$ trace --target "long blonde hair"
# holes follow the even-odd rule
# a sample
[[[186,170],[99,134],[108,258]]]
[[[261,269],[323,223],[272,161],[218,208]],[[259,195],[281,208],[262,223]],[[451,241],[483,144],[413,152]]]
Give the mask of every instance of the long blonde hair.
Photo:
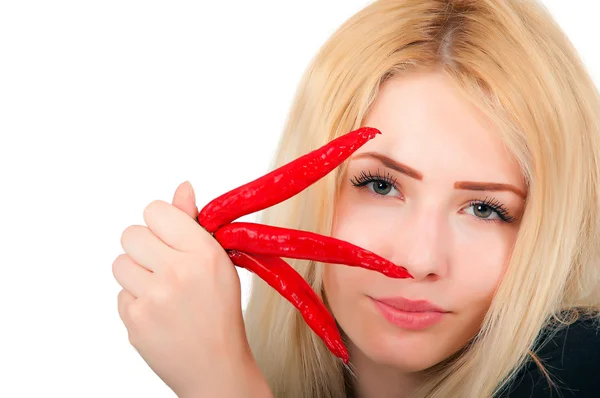
[[[431,67],[449,74],[459,91],[498,126],[502,140],[520,164],[528,189],[526,208],[509,264],[479,333],[460,354],[428,370],[428,378],[416,395],[424,397],[492,397],[530,357],[541,364],[532,351],[543,329],[574,320],[561,319],[566,309],[581,308],[590,316],[597,316],[600,305],[600,98],[576,51],[544,7],[532,0],[379,0],[370,4],[343,24],[318,52],[301,80],[272,168],[280,166],[360,126],[381,85],[390,76]],[[247,334],[254,355],[276,397],[310,398],[345,397],[348,372],[308,327],[296,309],[255,275],[251,295],[245,314]],[[334,209],[344,165],[298,195],[261,213],[261,223],[330,234]],[[323,298],[322,264],[301,260],[287,260]]]

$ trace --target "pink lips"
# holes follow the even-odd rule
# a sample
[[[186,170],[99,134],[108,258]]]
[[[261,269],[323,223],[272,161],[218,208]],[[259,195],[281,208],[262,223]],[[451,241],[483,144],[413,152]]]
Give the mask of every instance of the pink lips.
[[[375,305],[386,319],[393,324],[402,328],[412,330],[421,330],[432,326],[439,322],[448,312],[441,308],[436,306],[429,302],[424,300],[414,301],[400,297],[395,298],[387,298],[377,299],[371,298]]]

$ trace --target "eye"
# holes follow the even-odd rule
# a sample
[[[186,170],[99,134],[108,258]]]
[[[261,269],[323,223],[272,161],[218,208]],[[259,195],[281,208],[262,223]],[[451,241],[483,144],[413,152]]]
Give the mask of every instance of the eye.
[[[483,201],[472,201],[467,208],[466,212],[476,217],[481,220],[493,222],[496,221],[513,222],[514,218],[510,216],[508,211],[503,204],[502,204],[497,200],[492,198],[490,199],[487,198]]]
[[[350,180],[353,186],[362,189],[367,189],[377,195],[382,196],[395,196],[397,197],[401,195],[396,186],[396,180],[388,173],[383,175],[378,170],[374,175],[369,172],[364,172]],[[394,195],[388,195],[393,191]]]
[[[367,186],[371,186],[373,191],[379,195],[386,196],[393,190],[395,189],[392,184],[386,183],[388,182],[377,180],[379,181],[374,181],[367,184]]]
[[[477,203],[472,205],[471,206],[470,204],[469,209],[473,209],[473,215],[479,218],[488,219],[493,218],[491,219],[499,218],[498,214],[489,206],[482,204]],[[492,216],[495,215],[495,217],[489,217]]]

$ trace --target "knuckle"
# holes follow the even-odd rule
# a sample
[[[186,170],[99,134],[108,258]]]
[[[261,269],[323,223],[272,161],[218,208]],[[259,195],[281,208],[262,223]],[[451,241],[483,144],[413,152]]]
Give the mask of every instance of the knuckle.
[[[175,269],[172,276],[173,284],[179,286],[185,286],[194,283],[203,277],[204,273],[199,263],[188,263]]]
[[[219,261],[219,256],[217,252],[213,250],[208,250],[207,252],[203,253],[202,260],[203,264],[201,265],[209,269],[217,268],[216,267]]]
[[[118,279],[119,276],[123,266],[126,262],[130,261],[130,258],[128,254],[121,254],[113,261],[112,266],[112,273],[114,277]]]
[[[180,256],[176,256],[173,260],[172,264],[174,265],[171,269],[172,273],[171,277],[174,277],[176,282],[184,282],[188,280],[196,280],[206,274],[212,272],[218,262],[218,252],[216,253],[212,250],[206,250],[202,249],[197,251],[184,253]]]
[[[139,346],[139,338],[137,334],[131,331],[128,332],[128,336],[129,344],[131,344],[137,351],[137,347]]]
[[[124,250],[126,246],[136,240],[138,240],[143,237],[147,234],[149,230],[146,226],[142,225],[129,225],[123,232],[121,236],[121,245]]]
[[[148,204],[144,209],[143,214],[144,219],[146,219],[161,206],[167,203],[161,200],[154,200]]]
[[[198,262],[202,262],[202,266],[209,268],[216,268],[223,260],[223,251],[220,247],[216,247],[213,245],[205,245],[201,253],[201,261],[199,258]]]
[[[125,289],[123,289],[118,293],[117,298],[117,302],[118,312],[123,322],[127,322],[125,315],[126,315],[125,310],[125,303],[126,297],[125,299],[126,294]]]
[[[190,263],[190,253],[175,252],[171,254],[170,258],[165,262],[170,265],[164,269],[164,275],[168,284],[169,283],[176,281],[178,276],[188,268]]]
[[[119,315],[128,332],[128,338],[131,345],[136,346],[138,338],[137,335],[138,326],[143,320],[143,314],[141,313],[136,301],[131,301],[131,294],[124,289],[122,289],[119,293],[117,298]]]
[[[214,279],[219,269],[219,255],[213,251],[209,251],[201,253],[197,253],[193,256],[190,256],[187,266],[182,268],[183,276],[188,280],[192,280],[196,281],[200,279]]]
[[[137,349],[140,346],[141,338],[140,334],[138,330],[134,328],[129,328],[127,329],[128,333],[128,340],[131,345]]]
[[[162,307],[168,306],[173,300],[173,288],[171,287],[172,283],[165,283],[150,290],[147,297],[150,302],[155,306]]]
[[[140,325],[145,323],[147,316],[147,312],[144,305],[138,300],[127,307],[126,312],[128,318],[133,325]]]
[[[121,246],[124,247],[128,244],[126,243],[135,236],[137,230],[138,230],[137,225],[130,225],[122,232],[120,240]]]
[[[132,300],[131,294],[123,288],[119,293],[117,297],[119,312],[120,317],[127,330],[127,337],[130,343],[137,351],[140,341],[140,330],[143,330],[143,326],[147,319],[146,311],[140,303],[139,300]]]

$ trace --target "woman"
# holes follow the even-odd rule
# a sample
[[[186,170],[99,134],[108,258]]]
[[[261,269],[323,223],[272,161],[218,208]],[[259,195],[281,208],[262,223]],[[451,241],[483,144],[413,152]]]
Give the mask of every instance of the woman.
[[[219,322],[212,336],[227,334],[227,342],[213,343],[212,360],[217,357],[215,347],[234,347],[225,356],[245,365],[197,365],[181,395],[201,389],[223,397],[227,372],[238,372],[245,396],[308,397],[435,397],[550,396],[550,387],[566,396],[600,396],[600,389],[589,376],[599,373],[600,343],[595,324],[600,306],[600,99],[575,50],[546,11],[534,1],[503,0],[379,0],[367,6],[343,25],[320,50],[302,80],[273,166],[280,166],[362,125],[378,128],[383,133],[363,146],[341,167],[300,194],[263,212],[261,222],[334,236],[370,250],[406,268],[414,278],[397,280],[361,269],[341,265],[289,260],[328,305],[350,350],[350,367],[345,367],[310,330],[296,309],[256,276],[245,316],[244,336],[232,263],[214,242],[204,244],[202,251],[220,252],[210,257],[211,269],[228,269],[226,277],[198,276],[193,281],[212,287],[206,300],[218,298],[220,310],[197,304]],[[172,205],[193,218],[198,212],[180,188]],[[154,368],[170,386],[179,385],[174,371]],[[144,239],[131,233],[123,245],[126,250]],[[122,294],[119,308],[126,308],[135,298]],[[207,326],[197,326],[196,333],[208,342]],[[407,315],[405,311],[427,311],[426,315]],[[140,342],[140,353],[153,351]],[[142,264],[132,254],[129,264]]]

